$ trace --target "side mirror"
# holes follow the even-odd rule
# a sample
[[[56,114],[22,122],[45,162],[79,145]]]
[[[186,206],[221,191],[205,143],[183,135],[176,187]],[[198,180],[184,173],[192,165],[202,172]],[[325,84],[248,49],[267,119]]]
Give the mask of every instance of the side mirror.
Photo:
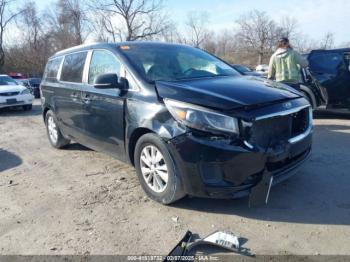
[[[126,90],[127,88],[127,80],[124,78],[119,78],[117,74],[109,73],[105,74],[102,74],[97,76],[95,80],[94,87],[98,89],[115,89]]]

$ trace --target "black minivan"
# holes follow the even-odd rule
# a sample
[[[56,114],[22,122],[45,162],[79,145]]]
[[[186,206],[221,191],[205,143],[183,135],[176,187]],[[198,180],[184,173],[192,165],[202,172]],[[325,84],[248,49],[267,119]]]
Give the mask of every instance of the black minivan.
[[[311,153],[312,137],[312,111],[308,102],[301,94],[287,86],[264,79],[242,76],[228,64],[202,50],[183,45],[149,42],[126,42],[122,43],[96,44],[79,46],[59,52],[49,59],[41,85],[43,114],[50,143],[56,148],[62,148],[73,140],[95,150],[105,152],[120,160],[130,163],[135,167],[142,187],[149,197],[164,204],[169,204],[187,195],[217,198],[236,198],[250,195],[267,201],[271,186],[291,176]]]

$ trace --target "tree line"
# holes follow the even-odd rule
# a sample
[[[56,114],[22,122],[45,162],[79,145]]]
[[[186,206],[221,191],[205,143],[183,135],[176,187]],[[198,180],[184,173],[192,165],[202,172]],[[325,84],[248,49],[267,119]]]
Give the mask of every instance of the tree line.
[[[39,11],[35,2],[29,1],[19,9],[16,0],[0,0],[0,69],[1,73],[18,72],[30,75],[41,75],[43,71],[48,58],[57,51],[73,46],[93,41],[99,42],[142,41],[153,40],[187,44],[203,49],[231,63],[239,63],[254,66],[258,64],[267,63],[269,58],[275,49],[276,41],[283,36],[290,38],[295,48],[302,52],[306,52],[318,48],[334,48],[334,35],[330,32],[326,32],[324,38],[316,42],[300,32],[300,26],[294,18],[285,16],[281,21],[275,21],[265,12],[253,10],[234,19],[235,27],[217,31],[210,30],[210,23],[211,19],[207,13],[189,12],[185,21],[181,24],[177,24],[171,19],[171,15],[166,9],[166,3],[162,0],[57,0],[53,6]]]

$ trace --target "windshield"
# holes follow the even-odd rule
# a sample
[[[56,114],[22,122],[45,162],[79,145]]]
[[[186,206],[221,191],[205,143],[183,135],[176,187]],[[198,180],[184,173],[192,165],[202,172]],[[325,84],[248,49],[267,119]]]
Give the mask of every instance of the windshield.
[[[18,83],[12,78],[8,76],[0,76],[0,85],[18,85]]]
[[[242,73],[250,72],[253,71],[249,68],[245,66],[241,65],[234,65],[235,69],[236,69]]]
[[[134,67],[147,81],[152,82],[160,80],[167,81],[174,81],[198,78],[225,76],[239,76],[238,72],[228,65],[215,57],[201,50],[185,46],[165,45],[156,45],[152,46],[148,45],[140,46],[134,46],[133,45],[126,47],[121,47],[121,50],[128,60]]]

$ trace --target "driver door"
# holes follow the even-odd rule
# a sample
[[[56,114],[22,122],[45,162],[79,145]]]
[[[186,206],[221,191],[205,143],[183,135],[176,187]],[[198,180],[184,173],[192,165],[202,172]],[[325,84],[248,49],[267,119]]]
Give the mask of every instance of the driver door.
[[[310,65],[310,70],[313,76],[319,81],[321,85],[327,89],[328,97],[328,106],[334,107],[345,108],[350,107],[350,78],[349,69],[346,64],[345,58],[343,53],[335,52],[312,52],[309,57]]]
[[[86,144],[95,149],[101,151],[111,154],[119,159],[123,159],[124,155],[124,106],[125,98],[120,89],[98,89],[93,86],[96,76],[107,73],[116,73],[119,77],[121,69],[121,63],[118,59],[112,52],[105,50],[94,50],[89,53],[90,58],[89,69],[87,75],[86,83],[82,89],[83,113],[83,121],[85,133]]]

